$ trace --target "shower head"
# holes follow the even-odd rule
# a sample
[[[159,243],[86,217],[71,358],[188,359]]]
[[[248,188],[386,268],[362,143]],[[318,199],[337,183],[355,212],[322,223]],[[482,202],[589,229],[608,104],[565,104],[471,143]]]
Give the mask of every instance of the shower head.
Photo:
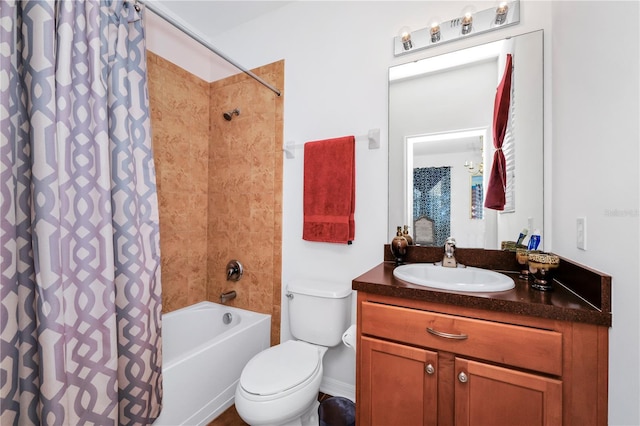
[[[228,121],[231,121],[233,117],[233,115],[239,116],[240,114],[240,110],[237,108],[231,111],[225,112],[223,114],[224,119]]]

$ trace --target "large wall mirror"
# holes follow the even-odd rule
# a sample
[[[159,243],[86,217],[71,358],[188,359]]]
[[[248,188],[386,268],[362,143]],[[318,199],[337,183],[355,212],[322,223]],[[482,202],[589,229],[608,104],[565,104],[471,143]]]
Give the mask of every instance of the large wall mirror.
[[[523,228],[543,230],[543,34],[542,30],[392,67],[389,72],[389,241],[393,238],[397,226],[408,224],[416,242],[425,245],[442,246],[447,236],[453,236],[460,247],[499,249],[502,241],[515,241]],[[494,102],[498,85],[503,76],[508,53],[512,59],[512,81],[508,123],[503,150],[507,163],[506,205],[502,211],[484,208],[484,199],[494,156],[493,129]]]

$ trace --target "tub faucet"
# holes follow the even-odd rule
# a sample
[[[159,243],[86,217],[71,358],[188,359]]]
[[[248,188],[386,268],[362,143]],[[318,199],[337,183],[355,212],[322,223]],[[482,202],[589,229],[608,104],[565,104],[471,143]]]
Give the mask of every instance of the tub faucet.
[[[453,237],[449,237],[445,242],[444,247],[444,255],[442,263],[442,267],[451,267],[456,268],[458,265],[454,255],[455,253],[456,242]]]
[[[237,260],[232,260],[228,262],[226,267],[227,277],[227,281],[239,281],[243,274],[243,267],[241,263]]]

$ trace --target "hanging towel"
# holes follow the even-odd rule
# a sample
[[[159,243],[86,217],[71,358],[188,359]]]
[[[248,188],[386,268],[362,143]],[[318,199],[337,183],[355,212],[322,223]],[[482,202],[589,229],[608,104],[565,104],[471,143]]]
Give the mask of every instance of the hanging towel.
[[[492,166],[486,193],[485,204],[485,208],[503,211],[506,201],[506,160],[502,148],[507,129],[509,115],[512,77],[512,54],[507,54],[505,69],[502,79],[497,89],[494,104],[493,129],[494,140],[493,142],[495,149]]]
[[[349,244],[354,240],[355,232],[354,212],[355,208],[355,137],[350,135],[345,137],[309,142],[304,145],[304,185],[303,204],[304,208],[303,239],[309,241],[340,243]]]

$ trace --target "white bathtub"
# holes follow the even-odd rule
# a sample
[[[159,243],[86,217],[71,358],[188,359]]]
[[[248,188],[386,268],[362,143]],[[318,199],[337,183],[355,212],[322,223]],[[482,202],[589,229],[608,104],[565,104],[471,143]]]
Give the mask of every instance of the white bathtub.
[[[233,405],[236,386],[244,366],[255,355],[270,346],[270,315],[263,314],[209,302],[202,302],[162,315],[163,356],[163,408],[160,416],[153,425],[205,425]],[[224,323],[225,314],[231,314],[231,321],[228,325]]]

